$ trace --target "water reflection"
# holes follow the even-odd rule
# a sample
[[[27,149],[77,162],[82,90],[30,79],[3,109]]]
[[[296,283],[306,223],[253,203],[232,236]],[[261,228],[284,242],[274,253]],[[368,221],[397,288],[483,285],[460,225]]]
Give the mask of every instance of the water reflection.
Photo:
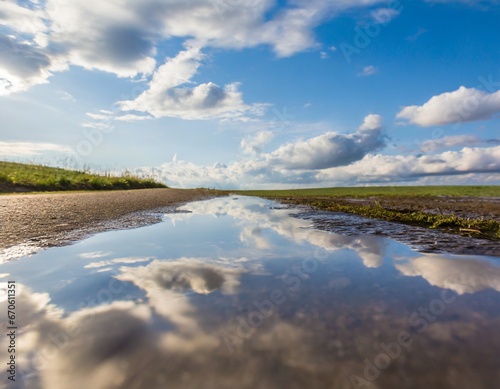
[[[451,258],[441,255],[428,255],[417,257],[395,266],[401,273],[407,276],[421,276],[431,285],[452,290],[459,294],[478,292],[485,289],[490,288],[500,292],[500,268],[499,266],[474,257],[463,257]]]
[[[500,337],[497,332],[500,325],[500,269],[498,258],[420,254],[386,238],[335,235],[310,228],[309,222],[288,216],[292,210],[277,209],[276,204],[265,200],[239,197],[186,204],[187,213],[166,214],[164,223],[139,229],[105,233],[71,246],[52,249],[22,260],[1,265],[2,280],[17,280],[17,351],[18,379],[13,387],[8,383],[6,372],[1,372],[1,387],[66,389],[71,388],[358,388],[492,388],[492,383],[500,382]],[[7,338],[1,339],[0,360],[7,360]],[[0,304],[1,313],[8,311],[4,290]]]

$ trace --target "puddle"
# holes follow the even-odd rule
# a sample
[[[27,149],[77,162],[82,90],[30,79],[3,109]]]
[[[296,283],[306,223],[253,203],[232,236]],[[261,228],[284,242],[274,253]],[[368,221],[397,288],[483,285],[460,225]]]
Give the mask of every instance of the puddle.
[[[161,223],[131,230],[105,232],[69,246],[53,248],[0,265],[0,309],[5,320],[7,281],[16,281],[16,383],[9,382],[4,368],[0,373],[0,387],[65,389],[70,388],[362,388],[492,388],[500,379],[500,257],[468,256],[416,252],[402,243],[376,235],[340,235],[314,229],[311,221],[289,216],[294,211],[267,200],[244,197],[228,197],[186,204],[179,212],[165,215]],[[0,361],[8,362],[9,337],[1,337]]]
[[[382,220],[368,218],[352,214],[317,210],[302,206],[301,211],[293,216],[306,220],[310,220],[316,228],[338,234],[347,235],[375,235],[391,238],[407,245],[417,251],[427,253],[451,253],[455,254],[500,256],[500,248],[499,241],[490,239],[469,236],[463,236],[438,230]]]

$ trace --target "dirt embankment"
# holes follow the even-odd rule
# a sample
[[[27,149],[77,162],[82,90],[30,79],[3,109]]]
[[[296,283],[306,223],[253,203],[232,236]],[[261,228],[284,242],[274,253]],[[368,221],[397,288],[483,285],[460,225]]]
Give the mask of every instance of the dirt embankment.
[[[222,193],[201,189],[190,190],[174,189],[145,189],[141,190],[94,192],[37,194],[11,195],[0,196],[0,250],[22,243],[35,245],[39,247],[46,247],[64,244],[84,237],[90,234],[111,229],[135,227],[152,223],[161,219],[161,213],[154,214],[150,211],[219,195]]]

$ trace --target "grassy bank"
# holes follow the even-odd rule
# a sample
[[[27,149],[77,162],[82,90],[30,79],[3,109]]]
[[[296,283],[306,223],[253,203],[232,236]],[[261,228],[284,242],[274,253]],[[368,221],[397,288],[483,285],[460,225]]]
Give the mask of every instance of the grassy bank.
[[[250,196],[273,197],[293,197],[297,196],[304,197],[320,197],[324,196],[331,197],[348,197],[355,198],[375,196],[443,196],[470,197],[500,197],[500,186],[399,186],[397,187],[349,187],[327,188],[303,189],[279,190],[264,190],[236,191],[239,193]]]
[[[26,164],[0,161],[0,192],[6,193],[10,192],[33,191],[55,191],[78,190],[116,190],[133,189],[156,188],[166,188],[166,186],[151,179],[144,179],[126,174],[119,176],[89,174],[91,173],[63,169],[31,164]]]
[[[496,186],[422,186],[420,187],[390,187],[330,188],[287,190],[272,190],[238,191],[239,194],[263,197],[278,200],[285,203],[306,205],[323,210],[350,213],[366,217],[402,223],[443,230],[456,233],[495,239],[500,239],[499,207],[488,200],[477,201],[473,198],[500,197],[500,187]],[[491,217],[468,217],[469,214],[488,214]],[[467,198],[467,202],[460,199]],[[433,208],[431,213],[428,208]],[[456,198],[451,202],[450,198]],[[461,212],[461,216],[456,214]]]

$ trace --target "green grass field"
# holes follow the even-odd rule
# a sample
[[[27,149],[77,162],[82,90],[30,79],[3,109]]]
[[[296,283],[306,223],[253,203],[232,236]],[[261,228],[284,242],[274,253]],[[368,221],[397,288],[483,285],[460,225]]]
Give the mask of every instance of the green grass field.
[[[153,188],[166,188],[166,186],[151,179],[144,179],[125,174],[121,176],[100,175],[83,172],[30,164],[26,164],[0,161],[0,192],[6,193],[26,190],[31,191],[54,191],[77,190],[115,190]]]
[[[394,187],[350,187],[328,188],[304,189],[278,190],[259,190],[233,191],[233,193],[238,193],[243,195],[269,197],[320,197],[324,196],[331,197],[351,197],[356,198],[360,197],[381,196],[466,196],[476,197],[480,196],[491,197],[500,197],[500,186],[398,186]]]

